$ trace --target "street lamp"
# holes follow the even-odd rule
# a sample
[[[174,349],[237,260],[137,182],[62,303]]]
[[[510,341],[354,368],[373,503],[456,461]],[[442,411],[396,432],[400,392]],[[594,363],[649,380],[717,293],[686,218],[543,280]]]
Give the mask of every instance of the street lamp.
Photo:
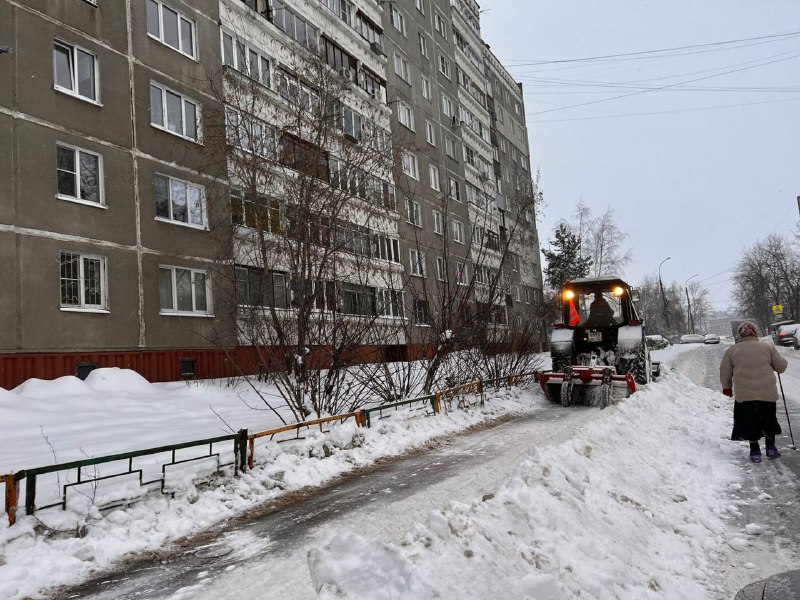
[[[699,276],[699,273],[691,276],[685,281],[685,289],[687,301],[687,329],[689,329],[689,333],[694,333],[694,325],[691,310],[690,297],[688,291],[688,281],[695,277]]]
[[[658,270],[659,284],[662,297],[663,305],[663,313],[665,320],[667,328],[668,333],[672,333],[669,316],[666,297],[663,286],[661,275],[661,268],[664,263],[665,262],[671,259],[671,257],[666,257],[659,265]]]

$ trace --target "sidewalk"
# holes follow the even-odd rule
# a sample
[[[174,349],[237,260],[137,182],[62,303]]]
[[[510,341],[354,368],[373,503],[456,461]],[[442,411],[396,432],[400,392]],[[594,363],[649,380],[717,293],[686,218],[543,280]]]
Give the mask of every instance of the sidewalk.
[[[772,576],[767,579],[750,584],[737,593],[734,600],[800,600],[800,570],[794,570]]]

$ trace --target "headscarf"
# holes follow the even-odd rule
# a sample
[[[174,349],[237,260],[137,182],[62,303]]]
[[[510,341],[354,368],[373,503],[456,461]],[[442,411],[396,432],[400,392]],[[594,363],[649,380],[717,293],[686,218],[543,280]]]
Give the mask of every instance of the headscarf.
[[[737,332],[740,338],[753,337],[758,338],[758,331],[756,325],[750,321],[744,321],[738,326]]]

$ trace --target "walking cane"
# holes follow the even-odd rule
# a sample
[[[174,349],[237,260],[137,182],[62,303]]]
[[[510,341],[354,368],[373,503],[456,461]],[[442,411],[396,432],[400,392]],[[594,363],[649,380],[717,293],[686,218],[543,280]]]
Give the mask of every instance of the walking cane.
[[[786,401],[781,379],[780,374],[778,374],[779,385],[784,404],[790,435],[791,440],[793,444],[789,447],[794,450],[797,450],[793,437]]]

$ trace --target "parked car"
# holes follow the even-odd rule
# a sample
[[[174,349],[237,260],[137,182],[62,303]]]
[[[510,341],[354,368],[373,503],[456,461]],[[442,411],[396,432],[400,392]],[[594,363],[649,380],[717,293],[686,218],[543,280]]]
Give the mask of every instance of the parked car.
[[[680,344],[697,343],[701,343],[701,344],[705,342],[703,335],[697,334],[686,334],[680,337]]]
[[[793,320],[783,320],[774,322],[769,325],[769,332],[772,338],[774,343],[778,344],[778,338],[779,330],[784,326],[793,325],[798,324]]]
[[[781,326],[778,330],[775,343],[784,346],[791,346],[796,349],[800,349],[800,324],[790,324]]]
[[[662,349],[670,345],[670,342],[662,336],[658,334],[654,334],[645,336],[648,346],[652,349]]]
[[[707,344],[719,344],[720,342],[720,336],[716,334],[711,333],[704,335],[704,343]]]

